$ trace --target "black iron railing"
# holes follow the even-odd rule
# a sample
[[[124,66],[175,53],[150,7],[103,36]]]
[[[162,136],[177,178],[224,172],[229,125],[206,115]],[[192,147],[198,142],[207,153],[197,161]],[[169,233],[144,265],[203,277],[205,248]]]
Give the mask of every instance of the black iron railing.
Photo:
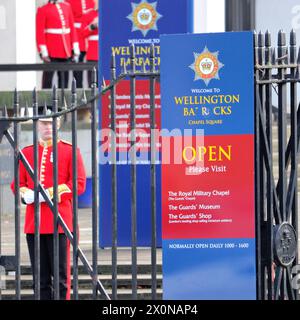
[[[109,295],[98,278],[98,214],[99,210],[98,193],[98,174],[97,159],[99,152],[97,139],[98,135],[98,117],[97,108],[100,95],[110,94],[111,129],[116,132],[116,87],[123,79],[130,79],[131,86],[130,91],[131,102],[130,111],[131,119],[130,124],[132,149],[135,147],[137,137],[135,133],[136,123],[135,110],[136,78],[149,79],[150,104],[151,140],[151,162],[149,169],[151,176],[152,222],[151,270],[152,278],[152,298],[157,299],[157,265],[156,195],[155,140],[154,134],[155,124],[155,82],[159,77],[159,73],[155,68],[155,51],[153,46],[150,55],[151,66],[149,71],[143,65],[141,70],[137,70],[135,64],[135,50],[133,45],[131,51],[131,63],[128,71],[125,65],[121,73],[117,78],[115,57],[112,55],[111,68],[111,80],[108,86],[103,84],[101,94],[98,93],[96,81],[97,77],[95,69],[93,73],[93,84],[91,90],[91,98],[78,105],[76,90],[76,80],[72,82],[71,106],[63,106],[62,110],[58,111],[57,87],[53,87],[52,98],[52,105],[55,109],[51,115],[37,115],[38,97],[35,89],[32,98],[33,115],[29,116],[28,104],[24,106],[24,116],[20,115],[18,92],[14,92],[14,114],[10,117],[6,107],[2,107],[2,117],[0,117],[0,142],[4,134],[14,150],[15,160],[14,176],[16,188],[15,205],[15,241],[16,299],[21,299],[20,242],[20,210],[19,181],[18,175],[20,161],[22,162],[34,181],[35,189],[35,262],[34,269],[35,299],[40,299],[40,277],[39,210],[38,197],[39,193],[44,196],[48,205],[52,211],[56,222],[54,230],[54,298],[59,300],[59,279],[58,226],[62,227],[73,248],[73,298],[78,300],[78,258],[81,260],[93,283],[93,296],[95,300],[100,292],[100,298],[110,299]],[[73,178],[73,233],[71,233],[58,211],[57,169],[54,170],[53,178],[54,184],[54,196],[52,202],[38,180],[36,167],[38,163],[37,154],[37,121],[44,118],[56,119],[67,114],[71,114]],[[76,155],[77,139],[77,111],[88,106],[91,108],[92,176],[92,261],[91,265],[78,245],[78,231],[77,186],[77,159]],[[112,287],[111,298],[116,300],[118,296],[118,259],[117,252],[118,248],[117,229],[118,216],[117,203],[118,198],[117,189],[117,144],[116,135],[111,135],[111,144],[112,160],[111,164],[112,172]],[[135,160],[136,149],[132,151],[130,188],[131,196],[131,221],[132,243],[131,247],[132,287],[132,298],[137,300],[137,274],[138,270],[137,255],[137,240],[136,179],[137,164]],[[20,123],[29,120],[33,120],[33,140],[35,156],[34,168],[31,167],[19,147],[19,131]],[[49,66],[45,64],[21,66],[0,66],[0,71],[12,71],[45,70],[49,71],[49,67],[53,70],[86,70],[86,64],[75,64],[65,65],[53,63]],[[53,143],[53,167],[57,168],[57,143]],[[56,121],[53,121],[53,141],[57,141],[58,134]],[[9,128],[12,122],[14,127],[14,134],[12,135]]]
[[[289,44],[286,43],[286,34],[281,30],[278,34],[277,49],[271,47],[271,37],[270,32],[255,34],[254,39],[255,65],[256,129],[256,213],[257,253],[258,299],[296,299],[299,291],[293,285],[293,269],[298,263],[298,188],[297,181],[300,119],[299,102],[297,98],[297,85],[300,81],[299,74],[299,57],[297,53],[295,32],[291,31]],[[274,101],[278,106],[278,123],[274,121],[272,112]]]
[[[39,208],[39,193],[43,196],[52,212],[54,216],[54,277],[53,281],[54,287],[54,299],[59,299],[59,262],[58,239],[58,228],[61,227],[73,247],[74,260],[75,264],[73,295],[75,299],[78,299],[78,267],[77,260],[79,258],[93,281],[93,286],[94,298],[97,298],[98,292],[105,299],[111,299],[98,278],[97,269],[97,250],[93,250],[93,267],[91,266],[83,252],[78,245],[77,182],[77,160],[76,156],[77,148],[77,139],[76,116],[77,110],[86,106],[86,102],[77,106],[76,81],[72,81],[72,101],[70,107],[58,112],[58,106],[57,89],[54,85],[52,96],[53,113],[48,116],[45,112],[42,116],[37,114],[38,102],[36,90],[33,91],[32,105],[33,109],[33,116],[29,116],[28,106],[25,104],[25,109],[24,116],[20,116],[20,110],[18,92],[14,92],[14,115],[9,117],[5,106],[2,110],[2,116],[0,119],[0,143],[4,135],[8,140],[14,151],[14,173],[15,195],[15,264],[16,278],[15,283],[16,295],[16,299],[21,299],[21,272],[20,249],[20,190],[19,167],[21,162],[33,180],[35,193],[34,202],[34,211],[35,227],[34,231],[35,245],[34,281],[35,287],[35,299],[40,299],[40,234],[39,225],[40,221]],[[72,132],[73,176],[73,215],[74,229],[72,233],[58,211],[58,159],[57,148],[58,134],[57,121],[52,121],[53,161],[53,198],[52,200],[38,179],[38,144],[37,121],[43,118],[50,118],[54,120],[67,113],[72,113]],[[91,137],[93,149],[92,168],[92,177],[94,192],[94,199],[97,199],[98,168],[97,160],[95,156],[97,153],[97,135],[95,131],[97,127],[97,100],[99,96],[96,82],[96,71],[94,68],[93,75],[92,94],[91,98],[87,103],[91,105],[92,121],[92,133]],[[33,120],[34,167],[32,168],[19,146],[20,134],[20,123],[29,120]],[[94,202],[94,206],[92,214],[93,219],[92,228],[94,247],[97,247],[97,224],[98,204]],[[13,135],[9,130],[11,123],[13,123]]]

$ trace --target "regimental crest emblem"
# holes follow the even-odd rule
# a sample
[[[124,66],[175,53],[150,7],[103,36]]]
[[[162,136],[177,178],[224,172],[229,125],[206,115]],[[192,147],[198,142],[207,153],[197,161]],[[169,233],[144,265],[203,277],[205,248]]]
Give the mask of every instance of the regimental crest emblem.
[[[199,53],[194,52],[194,59],[195,59],[194,63],[189,66],[195,73],[195,76],[194,81],[201,80],[203,80],[207,86],[212,79],[216,79],[218,80],[220,79],[219,74],[219,70],[225,65],[219,61],[218,58],[219,52],[210,52],[206,46],[200,55]]]
[[[141,2],[139,3],[131,3],[132,9],[132,13],[126,17],[132,22],[132,32],[135,31],[141,31],[144,37],[145,37],[150,30],[154,30],[156,31],[158,30],[157,25],[157,21],[163,17],[162,15],[158,13],[156,9],[157,5],[157,2],[154,2],[150,3],[146,0],[141,0]]]

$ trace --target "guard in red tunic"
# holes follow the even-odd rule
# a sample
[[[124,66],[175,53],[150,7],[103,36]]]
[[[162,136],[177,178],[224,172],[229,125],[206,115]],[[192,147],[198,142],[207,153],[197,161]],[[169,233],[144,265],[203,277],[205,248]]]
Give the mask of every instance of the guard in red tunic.
[[[53,299],[53,287],[52,283],[53,271],[53,234],[54,230],[53,221],[53,213],[41,194],[39,195],[40,209],[40,273],[41,275],[40,290],[42,300],[48,300]],[[72,192],[73,185],[72,182],[72,148],[71,144],[63,140],[58,140],[58,212],[72,233],[73,229]],[[47,119],[42,119],[38,121],[38,129],[40,137],[39,152],[39,165],[38,169],[40,182],[52,200],[53,194],[53,163],[52,140],[52,122]],[[20,164],[20,190],[22,202],[27,204],[24,228],[26,236],[33,273],[34,271],[34,186],[33,181],[21,161]],[[70,299],[70,244],[61,227],[59,227],[59,252],[60,300]],[[86,183],[86,176],[83,161],[79,149],[77,151],[78,196],[84,192]],[[32,168],[34,167],[34,157],[33,144],[24,148],[22,151]],[[14,181],[11,186],[14,192]]]
[[[82,29],[81,34],[83,37],[87,39],[87,51],[86,60],[89,61],[98,61],[99,57],[99,33],[98,26],[99,22],[98,13],[98,1],[94,0],[94,9],[85,14],[82,19]],[[91,86],[92,80],[92,71],[88,71],[88,78],[89,86]]]
[[[77,31],[80,51],[79,62],[83,62],[86,54],[87,48],[86,39],[81,35],[82,23],[82,19],[85,14],[90,11],[94,9],[94,1],[92,0],[66,0],[71,6],[73,12],[74,18],[74,24],[75,28]],[[74,71],[74,76],[76,80],[76,83],[78,88],[82,88],[83,86],[83,72],[81,71]]]
[[[45,62],[67,62],[72,60],[78,61],[80,53],[77,33],[74,27],[74,18],[72,10],[69,4],[67,3],[56,0],[49,0],[49,2],[43,6],[38,8],[36,16],[36,36],[37,48],[42,60]],[[51,88],[52,86],[53,72],[44,72],[42,87],[45,88]],[[59,87],[62,87],[62,83],[66,88],[68,85],[68,72],[64,72],[64,83],[63,83],[59,72]]]

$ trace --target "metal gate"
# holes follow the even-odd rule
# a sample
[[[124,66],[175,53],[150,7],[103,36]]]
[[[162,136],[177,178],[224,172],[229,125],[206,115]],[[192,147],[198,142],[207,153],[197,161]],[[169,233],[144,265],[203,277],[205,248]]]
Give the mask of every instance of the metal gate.
[[[93,83],[91,91],[91,99],[80,105],[77,104],[76,81],[72,81],[72,100],[70,106],[58,112],[58,92],[57,87],[53,86],[52,99],[53,114],[48,115],[46,107],[43,115],[38,115],[38,99],[36,90],[33,91],[32,100],[32,104],[33,116],[29,116],[29,109],[27,105],[24,106],[24,116],[20,116],[20,108],[18,92],[14,92],[13,116],[8,116],[8,111],[5,106],[2,110],[2,115],[0,122],[0,143],[4,135],[14,150],[14,171],[15,193],[15,256],[10,261],[15,270],[15,281],[16,299],[21,299],[21,272],[20,249],[20,190],[19,167],[21,162],[34,181],[34,219],[35,223],[34,244],[35,260],[34,267],[35,299],[40,299],[40,245],[39,228],[40,222],[39,193],[43,196],[52,212],[54,216],[54,239],[53,243],[54,253],[53,285],[54,291],[54,299],[59,299],[59,262],[58,239],[58,228],[61,227],[73,247],[73,295],[74,299],[78,299],[78,259],[80,259],[91,278],[93,286],[93,296],[95,300],[100,292],[101,298],[110,299],[102,284],[98,279],[97,268],[98,263],[97,258],[98,247],[97,242],[98,197],[97,196],[98,184],[97,174],[97,105],[98,91],[96,81],[96,70],[93,71]],[[74,232],[70,231],[58,211],[58,153],[57,144],[58,134],[57,121],[52,121],[53,137],[53,198],[52,201],[39,180],[38,175],[38,145],[37,120],[44,118],[51,118],[54,120],[67,114],[71,114],[72,121],[72,153],[73,175],[73,220]],[[85,104],[91,104],[91,131],[92,153],[92,176],[93,196],[92,219],[93,249],[92,266],[88,261],[82,250],[78,247],[78,210],[77,187],[77,111],[87,105]],[[20,136],[20,123],[29,120],[33,120],[33,126],[34,168],[32,168],[19,146]],[[7,262],[1,257],[2,265]],[[13,135],[10,131],[11,126],[13,127]]]
[[[52,97],[53,113],[47,116],[45,109],[44,115],[38,115],[38,99],[36,89],[32,95],[32,105],[33,115],[30,116],[28,105],[20,106],[18,93],[15,89],[14,96],[13,114],[9,116],[9,111],[5,106],[1,109],[0,118],[0,143],[4,135],[6,137],[14,151],[14,179],[16,187],[15,200],[15,257],[2,256],[0,263],[5,266],[9,264],[16,270],[15,281],[16,299],[21,299],[21,271],[20,248],[20,221],[19,166],[21,161],[34,181],[35,199],[34,205],[35,215],[35,242],[34,289],[35,299],[40,299],[40,250],[39,225],[40,221],[39,212],[39,193],[44,197],[54,216],[54,299],[59,299],[59,263],[58,240],[58,226],[62,227],[73,248],[73,299],[78,299],[78,258],[82,261],[86,271],[90,276],[93,286],[93,299],[117,299],[118,290],[117,223],[117,190],[116,135],[111,133],[112,167],[112,261],[111,294],[108,294],[98,277],[98,215],[99,211],[98,188],[98,158],[99,154],[98,107],[98,102],[100,95],[109,94],[111,101],[111,121],[110,126],[113,133],[116,129],[116,88],[119,82],[126,78],[130,79],[130,90],[131,104],[130,113],[131,119],[130,123],[132,152],[131,165],[131,217],[132,243],[131,247],[132,291],[132,299],[137,299],[138,282],[137,276],[138,272],[137,249],[137,228],[136,221],[137,217],[136,202],[136,173],[137,167],[135,145],[136,138],[135,133],[136,120],[135,111],[135,87],[137,77],[149,78],[151,128],[155,128],[154,102],[155,92],[155,82],[159,75],[154,66],[155,56],[154,45],[150,51],[150,57],[151,65],[148,71],[144,65],[141,70],[137,70],[135,64],[135,47],[132,45],[130,71],[125,67],[117,78],[116,69],[115,57],[112,55],[111,68],[111,81],[108,87],[103,83],[101,94],[98,93],[96,80],[98,75],[95,68],[93,72],[93,83],[89,100],[81,104],[77,104],[76,81],[72,81],[72,100],[69,106],[63,105],[60,112],[58,108],[58,89],[53,86]],[[57,170],[58,166],[57,145],[58,131],[56,121],[53,121],[53,167],[54,195],[52,201],[48,196],[45,190],[38,179],[38,143],[37,121],[43,118],[50,118],[55,119],[71,114],[73,178],[73,233],[69,230],[58,211],[58,192],[57,188],[58,176]],[[78,221],[77,176],[77,111],[90,105],[91,119],[92,176],[92,262],[91,265],[78,245]],[[156,202],[155,193],[156,178],[154,140],[154,136],[151,135],[151,157],[153,164],[149,165],[149,174],[151,174],[152,214],[151,278],[151,299],[157,299],[157,263],[156,228]],[[30,166],[19,146],[20,134],[20,123],[33,120],[34,168]],[[21,106],[25,111],[22,117],[20,112]]]
[[[300,81],[299,74],[299,55],[296,46],[296,36],[294,30],[290,34],[290,40],[288,45],[285,33],[281,30],[278,34],[277,50],[271,46],[271,36],[269,32],[254,34],[255,68],[256,128],[256,218],[257,256],[257,271],[258,299],[279,300],[296,299],[299,292],[299,286],[296,275],[298,260],[298,191],[297,185],[298,175],[299,129],[300,111],[297,96],[297,85]]]
[[[297,84],[300,80],[299,73],[299,58],[296,47],[295,32],[291,33],[289,46],[286,45],[285,35],[281,30],[278,35],[278,46],[276,51],[271,45],[271,37],[270,33],[254,35],[254,46],[255,68],[254,72],[256,107],[256,191],[257,286],[257,298],[261,300],[286,299],[297,299],[299,288],[294,276],[297,271],[298,255],[297,175],[298,161],[300,109],[297,99]],[[150,141],[151,162],[149,166],[149,173],[151,177],[152,221],[151,271],[152,291],[152,299],[157,299],[156,201],[155,196],[156,175],[155,166],[155,82],[159,80],[160,75],[154,64],[155,55],[154,46],[150,51],[150,71],[143,65],[140,71],[136,69],[134,45],[131,49],[130,70],[124,69],[117,78],[115,57],[112,55],[111,70],[111,81],[109,86],[102,85],[102,94],[109,94],[111,103],[110,109],[111,127],[112,133],[116,132],[116,88],[119,82],[126,78],[130,80],[130,125],[132,154],[130,182],[131,206],[131,233],[132,299],[137,299],[137,237],[136,218],[138,213],[136,206],[136,156],[135,141],[136,116],[135,111],[136,77],[142,77],[149,80],[150,126],[151,130]],[[117,183],[126,183],[122,181],[117,181],[117,163],[116,158],[117,142],[115,134],[111,135],[112,171],[111,175],[112,179],[112,294],[108,295],[97,275],[98,223],[98,215],[97,156],[98,152],[97,135],[97,101],[99,97],[96,85],[96,75],[94,70],[94,83],[92,87],[91,110],[92,119],[91,132],[92,149],[93,189],[92,225],[93,235],[93,261],[91,266],[77,244],[78,235],[76,226],[73,235],[67,228],[57,211],[57,190],[54,190],[54,202],[47,198],[47,203],[53,212],[55,219],[63,228],[74,249],[73,297],[78,300],[78,271],[77,258],[81,259],[93,283],[93,297],[100,293],[102,298],[117,299],[118,290],[117,271],[118,262],[117,251],[118,246],[117,231],[118,210],[117,205]],[[15,91],[14,108],[14,117],[8,117],[7,111],[4,107],[0,121],[0,142],[4,133],[14,150],[15,160],[15,179],[18,187],[18,173],[19,159],[23,163],[35,182],[35,198],[38,199],[38,191],[46,198],[46,192],[39,183],[36,170],[30,167],[19,148],[18,128],[21,121],[33,120],[33,137],[35,149],[38,143],[36,125],[40,116],[36,116],[37,98],[34,90],[32,104],[34,116],[29,117],[25,106],[25,116],[19,117],[19,108],[18,93]],[[72,91],[72,102],[67,109],[57,112],[57,89],[53,88],[52,102],[55,110],[52,115],[43,117],[57,117],[68,113],[72,114],[72,134],[74,181],[73,180],[74,225],[77,226],[76,161],[77,132],[76,113],[84,105],[77,105],[76,84],[73,80]],[[20,199],[17,191],[15,199],[16,273],[16,299],[20,299]],[[36,246],[35,279],[35,298],[39,300],[39,255],[38,204],[36,200],[35,205],[36,226],[35,231]],[[54,276],[55,292],[58,299],[58,271],[56,266]],[[53,120],[53,142],[57,137],[57,129]],[[57,163],[57,152],[54,144],[54,167]],[[54,252],[57,257],[57,240],[54,244]],[[12,136],[9,127],[12,122],[14,128]],[[54,238],[57,239],[57,229]]]

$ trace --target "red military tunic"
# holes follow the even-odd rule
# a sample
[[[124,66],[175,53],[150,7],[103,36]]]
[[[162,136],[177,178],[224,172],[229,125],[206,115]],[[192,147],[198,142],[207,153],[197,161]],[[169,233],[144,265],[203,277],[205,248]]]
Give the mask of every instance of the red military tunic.
[[[36,16],[36,39],[38,51],[42,56],[48,56],[52,58],[60,58],[64,59],[72,57],[72,49],[76,55],[79,55],[79,46],[77,33],[74,27],[74,19],[71,7],[68,3],[61,2],[63,3],[49,3],[39,8],[38,8]]]
[[[99,57],[99,33],[98,28],[91,30],[90,26],[93,22],[94,20],[98,18],[98,11],[96,10],[92,10],[85,14],[83,18],[82,19],[82,36],[86,38],[88,42],[88,46],[86,58],[87,61],[98,61]]]
[[[58,144],[58,211],[64,221],[72,233],[73,229],[72,195],[73,184],[72,181],[72,147],[69,143],[59,139]],[[51,141],[42,145],[40,142],[39,149],[39,180],[43,187],[48,190],[51,198],[53,195],[53,161],[52,144]],[[40,234],[53,234],[53,214],[46,202],[42,202],[40,208]],[[78,178],[77,182],[78,190],[78,196],[84,192],[86,183],[86,175],[81,155],[79,149],[77,151],[77,170]],[[21,161],[20,163],[20,188],[21,196],[28,188],[32,190],[34,189],[34,185],[33,181],[26,170]],[[34,233],[34,203],[27,205],[26,212],[24,230],[25,233]],[[33,145],[26,147],[22,150],[22,152],[33,169],[34,159]],[[59,227],[59,233],[63,233],[62,227]],[[14,183],[12,183],[12,190],[14,190]]]
[[[78,35],[79,45],[81,53],[82,52],[86,52],[87,48],[86,42],[84,37],[81,36],[82,20],[83,16],[89,11],[94,9],[95,4],[93,0],[66,0],[66,2],[67,2],[71,5],[74,17],[74,25],[77,31]]]

